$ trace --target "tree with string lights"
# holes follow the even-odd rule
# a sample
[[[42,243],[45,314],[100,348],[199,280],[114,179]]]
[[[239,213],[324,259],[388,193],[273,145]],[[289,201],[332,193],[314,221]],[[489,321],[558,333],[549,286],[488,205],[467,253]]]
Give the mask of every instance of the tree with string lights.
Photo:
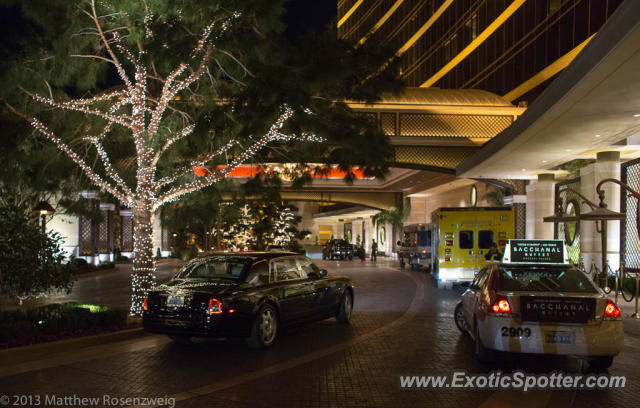
[[[257,1],[213,2],[204,6],[198,1],[182,1],[180,9],[158,0],[118,0],[110,1],[78,0],[68,10],[74,23],[64,34],[69,42],[63,44],[68,58],[82,61],[88,80],[77,79],[72,88],[51,74],[57,70],[69,70],[59,56],[45,56],[35,62],[50,74],[36,90],[21,85],[20,92],[40,105],[40,109],[22,110],[5,100],[4,105],[12,112],[26,119],[35,130],[71,159],[96,186],[133,210],[134,232],[131,314],[140,315],[145,294],[155,285],[152,225],[154,213],[162,206],[224,180],[234,169],[248,161],[257,160],[264,149],[281,154],[283,146],[299,146],[300,142],[322,144],[329,134],[339,143],[364,146],[363,139],[375,139],[379,150],[359,162],[352,160],[348,147],[333,147],[325,157],[328,162],[340,162],[345,169],[358,166],[372,173],[382,173],[387,141],[361,118],[351,117],[346,105],[332,102],[340,96],[370,99],[375,93],[362,91],[364,84],[386,79],[384,72],[372,77],[358,66],[358,76],[339,71],[333,74],[347,78],[332,87],[321,81],[315,88],[298,81],[283,87],[275,83],[289,62],[286,56],[275,63],[271,60],[281,47],[276,41],[252,53],[247,49],[277,32],[277,25],[263,25],[261,20],[278,18],[281,9]],[[327,123],[336,118],[353,118],[348,127]],[[101,73],[111,83],[106,89],[95,86]],[[75,65],[68,77],[82,75]],[[36,0],[22,6],[42,7]],[[313,154],[323,153],[323,149],[311,149]],[[306,92],[291,92],[306,87]],[[69,117],[73,126],[64,123]]]

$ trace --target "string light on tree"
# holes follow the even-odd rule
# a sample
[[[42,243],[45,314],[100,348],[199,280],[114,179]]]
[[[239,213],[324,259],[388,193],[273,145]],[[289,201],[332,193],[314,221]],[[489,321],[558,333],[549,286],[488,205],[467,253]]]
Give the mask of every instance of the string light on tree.
[[[163,78],[158,76],[151,56],[147,54],[140,41],[125,41],[129,32],[126,26],[107,30],[103,29],[105,23],[119,17],[127,17],[125,13],[113,10],[114,6],[107,1],[99,2],[106,12],[104,16],[99,16],[95,1],[91,0],[89,10],[82,10],[90,18],[100,41],[96,55],[74,55],[74,57],[92,58],[101,62],[106,61],[113,66],[122,82],[121,89],[87,98],[59,101],[23,90],[36,101],[60,110],[79,112],[89,117],[99,118],[106,124],[98,136],[87,135],[85,138],[96,151],[102,165],[102,169],[92,167],[61,138],[57,136],[38,118],[27,117],[32,126],[68,156],[99,189],[112,195],[132,210],[134,230],[134,255],[132,279],[131,315],[141,315],[145,295],[155,284],[155,269],[152,236],[153,213],[164,204],[180,199],[186,195],[217,183],[259,152],[270,143],[296,141],[323,142],[321,138],[305,133],[296,135],[283,132],[284,125],[295,113],[289,106],[280,106],[280,113],[264,135],[251,138],[248,146],[238,152],[240,141],[235,139],[229,140],[216,150],[203,153],[200,158],[171,175],[156,180],[159,160],[164,153],[194,132],[195,124],[189,121],[189,116],[170,104],[181,94],[189,92],[211,68],[225,72],[213,55],[217,52],[216,43],[241,15],[233,12],[208,24],[196,41],[189,60],[179,64]],[[135,186],[128,185],[113,166],[102,142],[116,131],[129,134],[135,148],[136,162]],[[193,166],[203,166],[233,150],[237,153],[224,169],[210,171],[202,177],[197,177],[192,170]],[[182,128],[169,134],[159,131],[168,111],[180,115],[185,123]],[[149,11],[144,20],[144,41],[154,41],[153,27],[157,20]],[[148,81],[160,81],[161,86],[149,86]],[[243,69],[243,65],[234,58],[235,62]]]

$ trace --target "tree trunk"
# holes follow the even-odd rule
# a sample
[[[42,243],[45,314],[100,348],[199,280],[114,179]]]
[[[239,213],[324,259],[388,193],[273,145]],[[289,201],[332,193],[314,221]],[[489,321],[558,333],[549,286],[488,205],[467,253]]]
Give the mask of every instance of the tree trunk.
[[[150,203],[139,203],[133,211],[134,237],[134,254],[132,278],[132,294],[130,314],[134,316],[141,316],[145,297],[150,290],[155,286],[155,265],[153,253],[152,227],[151,220],[152,216]]]

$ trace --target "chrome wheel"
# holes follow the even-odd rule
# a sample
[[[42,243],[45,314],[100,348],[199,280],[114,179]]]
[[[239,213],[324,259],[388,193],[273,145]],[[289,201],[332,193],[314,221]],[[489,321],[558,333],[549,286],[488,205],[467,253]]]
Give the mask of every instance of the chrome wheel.
[[[277,329],[277,319],[274,312],[271,308],[264,308],[260,316],[260,323],[259,327],[260,331],[260,337],[264,345],[270,345],[274,340],[276,335]]]

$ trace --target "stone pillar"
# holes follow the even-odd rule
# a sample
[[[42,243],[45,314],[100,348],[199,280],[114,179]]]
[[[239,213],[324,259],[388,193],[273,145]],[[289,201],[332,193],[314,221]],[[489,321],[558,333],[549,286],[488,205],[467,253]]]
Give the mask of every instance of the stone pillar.
[[[543,218],[554,214],[554,202],[555,198],[554,179],[554,174],[550,173],[538,174],[538,180],[528,185],[526,189],[526,239],[554,239],[554,223],[543,223]]]
[[[620,180],[620,153],[616,151],[598,152],[596,162],[585,167],[580,170],[580,192],[597,205],[599,201],[596,191],[596,186],[604,178],[614,178]],[[581,239],[581,252],[585,268],[589,269],[593,261],[599,267],[601,263],[601,236],[596,230],[596,221],[581,221],[580,229]],[[620,261],[620,221],[607,221],[607,258],[612,269],[617,271]],[[614,183],[607,183],[603,185],[607,208],[613,211],[620,211],[620,187]],[[581,214],[591,211],[587,205],[581,205]]]

